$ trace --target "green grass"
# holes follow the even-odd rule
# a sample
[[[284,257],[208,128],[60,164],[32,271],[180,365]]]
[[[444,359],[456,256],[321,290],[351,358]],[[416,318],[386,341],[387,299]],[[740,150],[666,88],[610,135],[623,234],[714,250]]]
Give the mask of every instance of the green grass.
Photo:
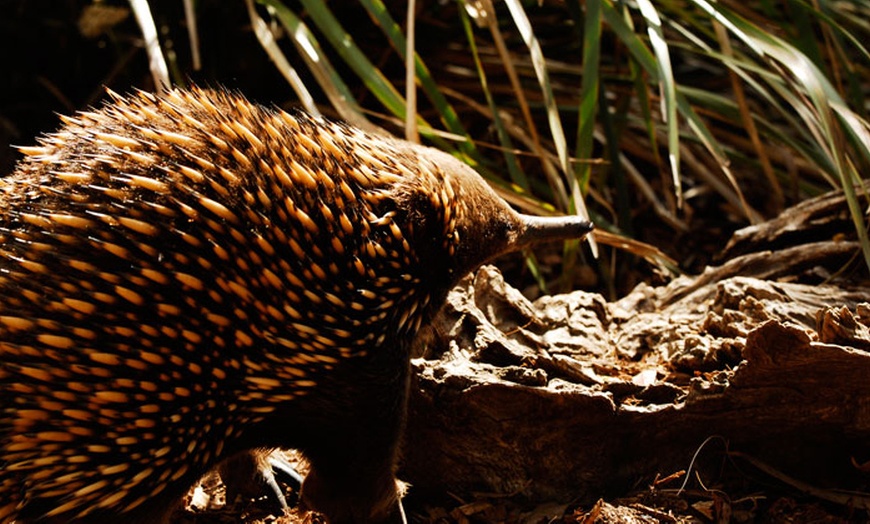
[[[270,53],[289,79],[294,77],[290,63],[308,68],[317,85],[296,88],[303,100],[306,92],[323,93],[318,102],[330,104],[341,117],[368,128],[387,127],[398,135],[409,111],[414,112],[422,141],[449,151],[482,173],[511,203],[530,213],[588,213],[602,231],[638,239],[652,215],[676,236],[692,229],[698,195],[715,195],[717,209],[736,227],[776,216],[786,206],[833,188],[844,189],[865,261],[870,268],[865,196],[856,188],[870,165],[870,128],[867,124],[870,56],[864,45],[870,35],[870,4],[861,0],[830,1],[760,0],[747,2],[695,0],[590,0],[540,5],[533,1],[419,2],[415,27],[429,27],[430,41],[418,46],[412,62],[420,101],[409,104],[403,95],[406,73],[405,2],[360,0],[354,9],[316,0],[300,0],[290,5],[278,0],[258,0],[259,8],[250,10],[255,29],[268,27],[273,18],[284,28],[284,37],[270,44]],[[571,245],[565,251],[562,280],[570,280],[584,254]],[[602,275],[612,274],[620,249],[602,251]],[[529,265],[543,287],[547,283],[530,255]],[[622,243],[605,235],[604,242],[612,246]],[[663,257],[650,256],[653,262],[668,265]]]

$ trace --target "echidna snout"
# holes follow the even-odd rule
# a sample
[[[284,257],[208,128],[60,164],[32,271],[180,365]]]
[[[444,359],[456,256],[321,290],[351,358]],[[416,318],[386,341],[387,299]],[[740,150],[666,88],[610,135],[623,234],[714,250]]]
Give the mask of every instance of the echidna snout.
[[[0,188],[0,458],[0,522],[162,522],[201,474],[226,459],[255,448],[296,447],[306,455],[312,467],[303,487],[303,502],[335,522],[384,522],[401,520],[394,468],[407,399],[410,342],[459,278],[492,257],[535,241],[584,236],[591,226],[580,219],[530,219],[515,213],[469,168],[445,154],[406,142],[373,136],[346,125],[260,107],[233,93],[195,89],[173,91],[162,97],[141,93],[128,97],[116,96],[102,108],[64,119],[64,127],[23,151],[27,156]]]

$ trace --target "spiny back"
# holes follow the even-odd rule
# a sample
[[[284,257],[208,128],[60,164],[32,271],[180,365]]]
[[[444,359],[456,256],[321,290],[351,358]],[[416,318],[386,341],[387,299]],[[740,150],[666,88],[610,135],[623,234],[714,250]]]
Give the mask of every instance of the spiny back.
[[[0,187],[0,481],[0,522],[106,517],[146,507],[143,520],[160,514],[163,497],[178,498],[204,471],[226,456],[254,447],[298,446],[316,456],[329,456],[323,439],[342,416],[358,425],[373,421],[370,433],[394,448],[404,408],[409,342],[455,280],[484,261],[512,247],[525,225],[471,169],[445,154],[401,141],[373,136],[341,124],[264,108],[231,93],[197,90],[118,97],[103,108],[64,119],[65,127],[23,151],[29,156]],[[293,436],[283,430],[288,422],[296,425]]]

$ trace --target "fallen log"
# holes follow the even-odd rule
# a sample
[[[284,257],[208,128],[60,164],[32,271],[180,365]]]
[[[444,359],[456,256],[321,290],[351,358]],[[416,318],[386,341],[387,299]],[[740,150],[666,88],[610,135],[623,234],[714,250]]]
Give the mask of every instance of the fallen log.
[[[487,266],[458,285],[418,349],[402,474],[418,492],[484,493],[519,496],[536,501],[588,501],[622,494],[691,467],[699,480],[713,476],[724,457],[765,477],[764,467],[823,489],[860,487],[868,479],[859,466],[870,458],[870,287],[800,283],[830,274],[855,254],[856,244],[846,239],[813,237],[812,244],[794,244],[792,231],[781,218],[774,228],[765,229],[759,247],[777,231],[789,231],[790,244],[777,253],[751,250],[752,234],[737,235],[740,255],[695,277],[681,277],[658,289],[643,284],[619,301],[608,302],[599,295],[581,291],[529,301],[505,283],[497,269]],[[713,451],[698,454],[706,441]],[[813,224],[827,223],[814,214]],[[852,504],[863,507],[859,496]]]

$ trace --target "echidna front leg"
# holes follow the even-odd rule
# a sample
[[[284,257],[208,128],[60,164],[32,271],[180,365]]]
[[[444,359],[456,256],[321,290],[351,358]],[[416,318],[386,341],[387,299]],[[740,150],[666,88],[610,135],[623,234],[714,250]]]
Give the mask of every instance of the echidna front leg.
[[[326,474],[312,463],[312,468],[302,484],[301,501],[303,509],[313,510],[323,514],[331,524],[353,524],[368,523],[391,524],[406,524],[404,513],[399,496],[398,484],[391,465],[385,469],[374,471],[368,468],[364,471],[358,471],[356,476],[348,470],[336,476],[334,470]]]
[[[342,395],[341,408],[330,412],[330,421],[324,425],[314,441],[309,441],[302,450],[311,466],[301,487],[300,504],[303,509],[313,510],[325,515],[331,524],[402,524],[406,522],[400,500],[400,491],[396,477],[400,441],[405,419],[408,382],[406,368],[392,375],[399,379],[377,381],[363,389],[356,387],[353,395]]]

